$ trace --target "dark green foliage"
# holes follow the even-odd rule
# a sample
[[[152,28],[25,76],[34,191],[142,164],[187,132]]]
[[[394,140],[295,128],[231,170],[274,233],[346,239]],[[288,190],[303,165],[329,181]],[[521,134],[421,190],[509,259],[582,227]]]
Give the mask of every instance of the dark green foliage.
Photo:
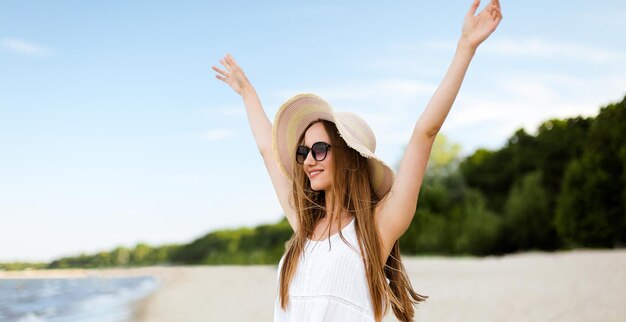
[[[513,182],[513,171],[511,159],[511,150],[506,148],[499,151],[489,151],[484,149],[480,149],[470,156],[461,162],[460,167],[461,172],[466,181],[469,186],[477,189],[489,197],[486,202],[489,208],[499,212],[502,208],[508,194],[508,190]]]
[[[266,264],[277,263],[285,249],[285,242],[290,238],[293,231],[285,218],[279,224],[258,226],[254,229],[246,228],[235,230],[226,230],[213,232],[180,248],[173,257],[174,262],[188,264]]]
[[[594,207],[593,200],[597,198],[593,181],[598,181],[588,176],[589,174],[584,172],[588,166],[582,165],[589,156],[582,160],[573,160],[568,167],[563,182],[563,188],[557,201],[556,216],[556,226],[560,234],[568,244],[569,246],[578,247],[585,245],[591,246],[608,242],[605,240],[598,240],[597,236],[606,236],[607,232],[610,228],[605,216],[595,213],[591,216]],[[603,170],[598,169],[590,174],[595,177],[605,175]]]
[[[563,188],[559,195],[556,209],[557,217],[556,221],[558,231],[571,246],[608,247],[614,247],[626,244],[626,222],[625,193],[626,141],[624,137],[626,133],[626,99],[620,103],[609,105],[601,110],[598,116],[593,122],[589,131],[582,155],[571,162],[567,168],[562,183]]]
[[[538,148],[541,153],[537,154],[538,164],[538,169],[542,174],[542,185],[546,190],[548,206],[550,209],[554,209],[557,196],[560,190],[562,180],[566,167],[571,160],[578,158],[582,155],[584,146],[589,128],[593,119],[589,118],[576,117],[563,120],[553,119],[545,122],[539,126],[537,136]]]
[[[454,241],[453,250],[455,254],[463,254],[484,255],[491,254],[496,248],[497,234],[501,225],[501,219],[486,207],[485,197],[478,190],[468,189],[465,194],[464,200],[460,207],[455,208],[451,216],[452,227],[457,229],[455,233],[452,237]]]
[[[536,168],[538,163],[537,155],[538,149],[538,144],[536,138],[527,134],[523,129],[519,129],[509,138],[505,147],[497,151],[489,151],[484,149],[480,149],[460,163],[460,169],[468,185],[481,191],[485,195],[490,197],[487,200],[487,207],[492,210],[498,213],[502,213],[504,208],[505,203],[513,183],[529,171]]]
[[[82,254],[77,257],[65,257],[48,263],[46,268],[94,268],[117,267],[139,266],[163,264],[168,264],[173,253],[179,246],[173,245],[167,245],[154,248],[146,244],[141,243],[131,250],[125,247],[118,247],[109,252],[100,252],[94,255],[90,255]]]
[[[401,248],[404,253],[415,254],[486,254],[497,248],[495,244],[500,223],[500,219],[491,211],[487,208],[485,200],[481,192],[475,189],[468,188],[462,175],[458,170],[458,149],[452,149],[447,146],[447,141],[441,133],[433,145],[432,156],[440,155],[440,151],[456,151],[454,155],[449,155],[445,158],[431,158],[420,193],[416,212],[411,224],[405,233],[400,239]]]
[[[427,182],[424,186],[418,201],[418,208],[409,228],[400,239],[401,248],[404,253],[413,254],[474,254],[478,255],[491,253],[496,247],[497,234],[500,223],[500,218],[486,208],[485,198],[478,190],[465,188],[460,184],[455,185],[459,199],[452,202],[445,186],[441,183]],[[449,184],[454,183],[453,179]]]
[[[447,219],[440,215],[432,213],[427,210],[418,210],[415,215],[411,224],[405,233],[400,239],[401,249],[403,253],[416,254],[416,253],[427,254],[433,254],[446,253],[446,243],[448,235],[447,230]]]
[[[518,130],[505,147],[498,151],[478,150],[459,165],[468,186],[479,190],[487,197],[488,208],[503,218],[495,253],[504,253],[529,249],[539,249],[550,250],[565,247],[619,247],[626,242],[625,180],[626,150],[626,98],[622,102],[603,107],[596,118],[575,117],[564,120],[549,120],[539,126],[536,137],[529,136],[522,130]]]
[[[558,238],[553,223],[553,219],[548,204],[548,198],[545,189],[542,184],[542,174],[539,170],[528,173],[515,183],[509,194],[505,205],[504,212],[501,241],[512,248],[525,250],[530,249],[542,249],[546,250],[555,249]]]

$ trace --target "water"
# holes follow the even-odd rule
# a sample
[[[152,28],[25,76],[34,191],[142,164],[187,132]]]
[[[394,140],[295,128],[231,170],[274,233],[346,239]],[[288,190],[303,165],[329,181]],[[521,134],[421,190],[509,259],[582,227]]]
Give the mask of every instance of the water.
[[[121,322],[130,321],[133,313],[131,304],[136,301],[146,296],[158,288],[158,282],[154,277],[147,276],[143,277],[103,278],[90,277],[86,278],[28,279],[0,279],[0,322],[80,322],[85,321],[102,322]]]

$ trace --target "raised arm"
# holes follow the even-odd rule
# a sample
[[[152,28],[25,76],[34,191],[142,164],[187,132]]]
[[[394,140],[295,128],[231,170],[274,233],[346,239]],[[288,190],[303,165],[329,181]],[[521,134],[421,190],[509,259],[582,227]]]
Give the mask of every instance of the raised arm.
[[[494,31],[502,18],[499,1],[493,0],[477,15],[474,15],[479,5],[479,0],[475,0],[464,19],[462,31],[453,60],[444,78],[416,123],[392,187],[386,198],[376,208],[376,219],[385,249],[389,252],[394,243],[408,228],[413,218],[416,208],[418,196],[434,140],[450,110],[457,95],[470,62],[474,55],[478,46]]]
[[[217,72],[216,78],[226,83],[241,96],[245,105],[249,123],[255,139],[258,148],[261,154],[280,203],[287,218],[294,231],[296,231],[297,225],[296,214],[290,202],[292,186],[288,179],[280,170],[272,154],[272,125],[265,112],[258,96],[254,88],[251,83],[247,78],[242,69],[231,55],[227,54],[220,62],[227,70],[223,70],[213,65],[212,69]]]

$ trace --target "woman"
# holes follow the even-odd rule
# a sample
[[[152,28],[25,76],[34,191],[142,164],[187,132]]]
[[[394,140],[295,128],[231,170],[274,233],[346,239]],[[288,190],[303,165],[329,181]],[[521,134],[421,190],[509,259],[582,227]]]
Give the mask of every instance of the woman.
[[[361,118],[352,113],[334,112],[329,104],[315,94],[299,94],[281,105],[272,126],[252,85],[231,55],[227,55],[220,61],[226,70],[213,66],[217,78],[230,86],[243,98],[251,128],[283,210],[294,232],[279,263],[279,290],[275,305],[275,321],[381,321],[390,306],[399,321],[412,321],[414,314],[413,305],[427,299],[413,290],[401,261],[398,240],[410,225],[416,207],[419,191],[434,140],[446,117],[458,92],[469,64],[478,47],[496,28],[502,18],[499,1],[493,0],[476,16],[479,0],[475,0],[465,18],[453,61],[441,84],[416,123],[397,174],[374,154],[375,140],[373,132]]]

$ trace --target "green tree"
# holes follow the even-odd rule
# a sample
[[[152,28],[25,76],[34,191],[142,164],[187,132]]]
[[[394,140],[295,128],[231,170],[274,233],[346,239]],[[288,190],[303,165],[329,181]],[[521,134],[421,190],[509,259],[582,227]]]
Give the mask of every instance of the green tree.
[[[138,243],[132,251],[131,250],[130,256],[130,260],[133,265],[145,265],[154,262],[151,262],[149,257],[152,251],[152,248],[148,245],[144,243]]]
[[[448,236],[447,223],[447,219],[440,214],[433,213],[426,209],[416,211],[413,219],[408,229],[400,238],[400,242],[402,253],[411,254],[428,254],[447,253],[446,245]]]
[[[130,262],[130,251],[128,248],[124,247],[117,247],[112,251],[111,256],[113,260],[114,265],[117,266],[128,266]]]
[[[501,219],[486,207],[485,197],[479,191],[472,189],[467,189],[464,193],[464,198],[462,203],[455,208],[449,216],[452,218],[450,227],[452,231],[450,235],[453,242],[452,249],[452,253],[459,254],[485,255],[493,252],[496,247],[497,236],[500,226]]]
[[[503,206],[510,187],[513,181],[512,152],[510,148],[505,148],[498,151],[491,151],[484,149],[479,149],[460,163],[460,170],[464,179],[468,186],[479,190],[485,195],[490,197],[487,200],[487,207],[497,213],[501,212]],[[515,140],[509,139],[510,145]]]
[[[626,143],[623,136],[626,131],[626,97],[622,102],[604,107],[592,123],[582,156],[569,164],[563,178],[562,188],[557,201],[556,226],[559,234],[573,246],[604,247],[613,247],[626,244],[626,209],[624,203],[625,186],[624,173],[626,165],[624,158]]]
[[[502,233],[516,249],[554,249],[557,237],[553,224],[553,217],[548,205],[546,190],[542,185],[542,174],[539,170],[528,173],[517,182],[515,184],[511,190],[507,199],[504,210],[504,221]]]
[[[538,128],[537,140],[539,149],[537,156],[538,162],[538,169],[542,174],[542,185],[545,189],[547,198],[548,208],[554,214],[556,206],[556,198],[560,192],[563,176],[569,162],[574,159],[578,158],[582,155],[589,129],[592,122],[592,118],[584,118],[579,116],[564,120],[552,119],[542,123]]]

